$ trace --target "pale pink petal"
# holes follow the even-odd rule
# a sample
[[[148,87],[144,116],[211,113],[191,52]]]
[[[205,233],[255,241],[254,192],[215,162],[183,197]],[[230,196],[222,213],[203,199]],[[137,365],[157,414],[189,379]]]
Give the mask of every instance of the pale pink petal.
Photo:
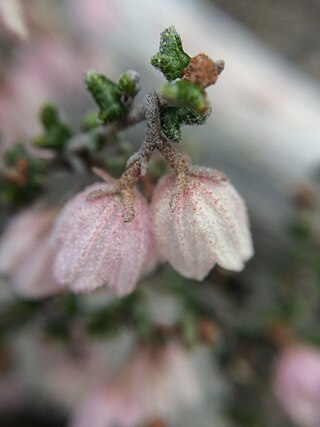
[[[200,380],[193,362],[191,353],[177,344],[170,344],[163,348],[146,346],[139,348],[113,381],[93,391],[76,411],[72,419],[71,427],[111,426],[128,427],[135,427],[139,425],[144,425],[147,421],[157,417],[170,417],[190,406],[198,405],[202,396]]]
[[[61,292],[62,288],[53,277],[52,272],[52,266],[55,254],[49,242],[49,237],[56,212],[56,209],[47,209],[36,207],[23,212],[12,220],[1,239],[0,246],[0,272],[9,277],[11,283],[17,293],[24,297],[36,299],[46,297]]]
[[[54,259],[55,253],[49,245],[48,239],[38,242],[38,245],[34,245],[32,252],[25,259],[17,269],[12,273],[11,280],[12,285],[20,295],[29,298],[41,298],[57,294],[63,290],[54,278],[52,272],[52,264]]]
[[[87,200],[87,195],[94,190],[105,189],[108,184],[96,184],[89,187],[69,202],[63,210],[61,215],[58,219],[53,236],[58,249],[58,253],[54,267],[54,275],[60,283],[68,284],[75,292],[87,292],[106,284],[119,296],[130,293],[143,273],[148,255],[148,248],[153,245],[152,241],[150,213],[147,203],[141,195],[136,191],[134,204],[136,213],[134,220],[129,223],[122,221],[125,210],[120,195],[109,195],[93,200]]]
[[[292,421],[303,427],[318,427],[320,418],[320,351],[311,347],[300,345],[292,345],[283,351],[280,355],[275,366],[275,380],[274,385],[275,393],[281,406],[287,413]]]
[[[72,419],[69,427],[113,427],[113,407],[110,405],[108,405],[108,392],[102,389],[98,389],[100,390],[93,391],[91,395],[83,402],[75,412]]]
[[[5,274],[11,273],[13,269],[15,269],[19,262],[24,259],[26,253],[28,253],[34,242],[41,238],[44,230],[47,230],[52,222],[52,219],[45,210],[37,210],[31,209],[23,212],[15,217],[10,223],[1,238],[0,247],[0,271]]]
[[[154,230],[158,247],[161,255],[179,272],[186,277],[202,280],[216,263],[227,269],[240,272],[244,266],[244,261],[248,260],[253,254],[252,244],[247,214],[244,202],[228,181],[221,181],[202,176],[188,177],[178,198],[174,212],[171,211],[169,203],[174,190],[174,178],[170,175],[162,178],[158,184],[154,193],[152,203]]]

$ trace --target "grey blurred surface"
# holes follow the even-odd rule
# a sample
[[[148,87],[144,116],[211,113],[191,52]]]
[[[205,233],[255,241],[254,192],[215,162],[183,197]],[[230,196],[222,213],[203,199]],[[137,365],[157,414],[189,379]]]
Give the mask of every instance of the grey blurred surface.
[[[209,0],[210,3],[218,6],[252,31],[302,69],[319,79],[320,75],[320,4],[319,0],[239,0],[235,1],[231,0]]]

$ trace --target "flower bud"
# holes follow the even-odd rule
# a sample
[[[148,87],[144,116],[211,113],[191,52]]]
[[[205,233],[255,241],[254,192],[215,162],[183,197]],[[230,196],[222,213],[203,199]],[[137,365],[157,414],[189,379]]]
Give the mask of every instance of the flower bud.
[[[227,180],[219,178],[220,173],[211,169],[207,169],[196,175],[186,175],[177,177],[175,182],[173,175],[167,175],[162,178],[155,189],[152,201],[152,216],[155,236],[160,254],[181,274],[186,277],[201,280],[205,277],[216,263],[228,270],[239,271],[243,269],[245,261],[252,257],[253,251],[246,208],[243,200],[231,184]],[[172,209],[172,199],[174,193],[175,198],[174,209]]]
[[[274,390],[280,404],[293,422],[302,427],[315,427],[319,426],[320,414],[320,351],[308,346],[298,345],[292,345],[284,350],[277,360],[275,367]]]
[[[40,298],[60,292],[62,289],[53,277],[51,270],[55,253],[49,242],[49,236],[56,213],[54,209],[33,208],[25,211],[20,214],[13,219],[6,230],[1,240],[0,249],[0,271],[9,277],[12,284],[18,294],[28,298]]]
[[[133,291],[137,281],[146,271],[150,272],[150,263],[154,265],[155,247],[152,234],[149,208],[144,198],[136,190],[134,194],[134,208],[136,213],[134,219],[127,224],[123,219],[126,209],[119,194],[107,194],[89,201],[87,196],[92,192],[98,190],[105,191],[109,184],[99,183],[88,187],[67,203],[58,219],[53,235],[53,240],[56,244],[58,252],[54,266],[54,274],[59,283],[66,284],[76,292],[89,292],[105,284],[114,291],[116,295],[123,296]]]

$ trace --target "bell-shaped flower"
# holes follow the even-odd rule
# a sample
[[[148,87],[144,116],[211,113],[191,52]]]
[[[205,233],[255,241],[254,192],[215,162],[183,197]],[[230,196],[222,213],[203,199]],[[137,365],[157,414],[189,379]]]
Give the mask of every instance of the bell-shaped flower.
[[[119,194],[105,194],[109,184],[99,183],[88,187],[67,203],[57,221],[53,234],[53,240],[57,248],[57,255],[54,265],[54,274],[59,283],[67,285],[75,292],[89,292],[106,284],[116,295],[121,296],[132,292],[139,278],[150,271],[151,264],[155,265],[155,246],[151,226],[149,207],[146,201],[138,191],[134,191],[134,202],[135,218],[130,222],[124,222],[126,207]],[[101,191],[104,195],[90,200],[89,194]]]
[[[201,382],[196,369],[192,354],[176,343],[172,343],[163,348],[153,348],[146,346],[137,350],[129,361],[109,384],[103,384],[92,390],[76,410],[71,421],[71,427],[88,427],[92,426],[101,427],[111,427],[116,425],[120,427],[134,427],[138,425],[144,425],[154,419],[173,419],[188,407],[195,407],[201,402],[202,396]]]
[[[302,427],[318,427],[320,418],[320,351],[312,347],[295,344],[286,348],[280,355],[275,364],[274,377],[274,390],[277,398],[281,406],[293,422]]]
[[[191,167],[188,173],[180,176],[166,175],[159,182],[153,195],[152,204],[152,212],[153,226],[158,248],[161,256],[171,264],[179,273],[188,278],[202,280],[216,263],[227,270],[240,271],[244,268],[244,262],[253,256],[253,249],[246,207],[242,198],[222,173],[212,169],[197,167]]]
[[[25,211],[13,218],[11,222],[1,238],[0,247],[0,272],[9,277],[10,281],[18,294],[24,297],[37,299],[61,292],[62,288],[53,277],[52,272],[52,265],[55,255],[55,251],[51,246],[49,238],[56,214],[56,209],[36,207]]]

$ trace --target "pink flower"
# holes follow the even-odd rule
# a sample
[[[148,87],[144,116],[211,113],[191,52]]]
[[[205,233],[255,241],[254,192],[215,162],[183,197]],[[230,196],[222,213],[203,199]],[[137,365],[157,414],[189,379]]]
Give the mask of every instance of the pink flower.
[[[151,223],[148,205],[142,195],[135,191],[134,206],[136,213],[135,218],[129,223],[125,223],[123,219],[125,208],[119,195],[108,195],[92,200],[87,200],[88,194],[95,190],[105,190],[108,185],[99,183],[89,187],[79,194],[66,205],[58,219],[53,235],[53,240],[57,242],[58,253],[54,266],[54,274],[60,284],[67,284],[76,292],[89,292],[105,284],[114,291],[116,295],[121,296],[132,292],[139,278],[149,269],[153,263],[155,247],[151,230]]]
[[[125,367],[120,371],[118,376],[108,385],[102,385],[94,390],[84,401],[75,413],[71,425],[73,427],[106,427],[116,425],[120,427],[133,427],[147,422],[157,417],[164,418],[172,417],[188,406],[198,404],[201,396],[200,387],[200,381],[198,377],[190,353],[177,344],[170,344],[165,349],[145,347],[139,349]]]
[[[115,4],[109,0],[92,0],[88,2],[87,0],[68,0],[68,4],[73,18],[73,23],[80,25],[92,38],[92,35],[106,34],[106,31],[110,31],[110,27],[114,26],[115,20],[115,9],[114,11]]]
[[[186,277],[201,280],[206,276],[216,263],[228,270],[239,271],[243,269],[245,261],[252,257],[253,250],[246,209],[244,201],[231,184],[218,171],[202,168],[194,168],[194,174],[181,177],[176,185],[172,175],[166,175],[159,182],[154,193],[152,203],[152,216],[157,244],[161,255],[180,273]],[[175,205],[174,211],[172,213],[172,204],[173,200]]]
[[[275,375],[274,390],[280,404],[289,416],[292,421],[303,427],[318,427],[320,418],[320,351],[308,346],[298,345],[293,345],[284,350],[277,361],[275,367]]]
[[[9,277],[11,282],[17,293],[25,297],[32,298],[42,298],[56,293],[62,290],[52,275],[51,269],[55,254],[49,243],[49,236],[56,213],[54,209],[46,209],[37,207],[24,211],[12,220],[1,239],[0,246],[0,271]]]
[[[42,37],[28,43],[19,53],[15,59],[14,66],[6,68],[3,72],[4,78],[1,84],[0,110],[1,146],[9,146],[16,141],[32,139],[42,132],[38,116],[42,104],[48,99],[62,106],[65,113],[79,111],[87,104],[87,98],[83,88],[83,80],[80,70],[84,70],[91,66],[103,68],[105,64],[95,57],[94,53],[83,47],[81,56],[62,40]],[[6,63],[3,67],[10,65]]]

